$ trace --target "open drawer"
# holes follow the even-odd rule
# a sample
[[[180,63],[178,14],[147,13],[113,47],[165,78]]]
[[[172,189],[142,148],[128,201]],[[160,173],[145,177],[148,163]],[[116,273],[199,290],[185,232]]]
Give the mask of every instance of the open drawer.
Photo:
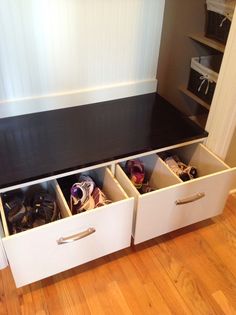
[[[190,164],[196,167],[198,172],[198,178],[183,183],[178,176],[174,174],[164,161],[158,155],[152,155],[141,159],[144,163],[146,171],[149,173],[150,185],[157,190],[141,195],[133,185],[123,170],[123,165],[117,165],[116,170],[116,177],[129,196],[135,197],[135,220],[133,230],[134,243],[136,244],[163,234],[188,225],[220,214],[223,210],[226,199],[230,188],[233,172],[228,166],[201,144],[195,144],[183,147],[175,151],[184,163]]]
[[[131,239],[131,230],[133,214],[133,198],[128,198],[126,194],[111,173],[107,167],[93,171],[94,174],[102,184],[102,189],[110,200],[112,200],[111,204],[94,209],[72,216],[70,210],[59,186],[56,180],[45,183],[55,191],[63,219],[22,232],[10,236],[3,208],[1,203],[0,207],[5,235],[2,240],[17,287],[25,285],[52,275],[92,260],[102,256],[129,246]]]

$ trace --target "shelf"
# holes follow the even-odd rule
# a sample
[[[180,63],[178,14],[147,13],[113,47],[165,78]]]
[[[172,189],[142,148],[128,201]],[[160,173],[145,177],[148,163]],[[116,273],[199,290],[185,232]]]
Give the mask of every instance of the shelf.
[[[200,126],[200,127],[205,128],[208,116],[207,114],[199,114],[201,115],[196,115],[190,116],[188,117]]]
[[[225,45],[215,40],[208,38],[201,34],[189,34],[188,36],[192,39],[196,41],[214,49],[221,52],[222,53],[224,53],[225,47]]]
[[[190,91],[184,86],[180,86],[179,89],[180,91],[186,95],[199,104],[208,110],[210,109],[210,105],[209,104],[205,102],[193,93]]]

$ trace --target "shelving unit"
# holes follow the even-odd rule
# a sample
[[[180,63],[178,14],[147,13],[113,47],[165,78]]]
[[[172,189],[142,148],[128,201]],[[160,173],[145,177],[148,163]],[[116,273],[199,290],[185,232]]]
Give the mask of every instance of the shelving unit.
[[[184,85],[181,85],[179,88],[180,91],[186,95],[199,104],[208,110],[210,109],[210,105],[205,102],[193,93],[187,89]]]
[[[208,116],[208,114],[201,114],[197,115],[189,116],[190,119],[196,123],[201,127],[206,125],[207,120]]]
[[[226,45],[218,41],[205,36],[206,26],[206,0],[183,0],[180,7],[178,2],[170,0],[166,0],[163,24],[162,40],[160,50],[157,76],[158,80],[158,93],[164,97],[187,116],[191,118],[195,117],[204,129],[205,125],[206,119],[198,119],[203,112],[206,117],[211,106],[187,89],[188,79],[189,81],[190,63],[192,57],[215,55],[223,56]]]
[[[182,112],[189,117],[194,115],[198,115],[203,113],[207,115],[209,109],[209,105],[205,103],[199,104],[200,100],[194,97],[187,89],[187,84],[189,76],[190,61],[192,57],[208,55],[209,47],[198,42],[195,42],[189,38],[189,34],[204,34],[205,16],[205,0],[183,0],[180,7],[178,2],[170,0],[166,0],[165,9],[165,14],[163,22],[163,28],[157,76],[158,82],[158,92]],[[205,128],[205,123],[200,126]],[[214,52],[212,48],[210,52]]]
[[[213,49],[223,54],[225,49],[225,45],[217,41],[206,37],[202,34],[198,33],[194,34],[189,34],[188,37],[195,41],[199,42],[198,43]],[[210,105],[201,99],[193,93],[187,89],[187,87],[183,85],[182,84],[179,88],[180,91],[189,97],[194,101],[208,110],[210,110]],[[205,118],[204,120],[200,119],[200,121],[205,121]],[[193,116],[192,116],[190,117],[195,117]]]
[[[214,49],[219,52],[224,53],[225,47],[225,45],[215,40],[208,38],[201,34],[189,34],[188,37],[206,46]]]
[[[225,45],[213,39],[208,38],[203,35],[204,34],[197,33],[193,33],[188,35],[189,38],[195,41],[200,44],[205,46],[208,48],[213,49],[218,52],[223,54],[225,49]],[[210,109],[210,105],[193,93],[187,89],[187,87],[183,85],[181,85],[180,87],[179,85],[179,90],[184,94],[190,98],[195,102],[209,111]],[[204,127],[206,123],[207,119],[207,115],[205,114],[203,115],[197,115],[189,116],[189,118],[193,120],[201,126]]]

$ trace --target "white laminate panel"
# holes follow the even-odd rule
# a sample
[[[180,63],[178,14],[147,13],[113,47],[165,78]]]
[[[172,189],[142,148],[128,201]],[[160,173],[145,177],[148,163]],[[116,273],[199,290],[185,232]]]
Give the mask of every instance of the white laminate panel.
[[[172,172],[164,161],[156,155],[157,160],[149,181],[151,187],[158,189],[159,189],[172,186],[182,182],[180,178],[174,173]]]
[[[129,198],[128,197],[128,196],[120,184],[114,176],[109,168],[106,168],[106,169],[103,186],[102,189],[107,197],[114,201],[118,201]]]
[[[150,155],[139,158],[143,162],[145,170],[145,177],[149,182],[153,189],[159,189],[171,186],[180,183],[181,181],[175,174],[171,172],[165,163],[155,154],[150,154]],[[135,233],[136,220],[137,214],[140,208],[140,201],[142,198],[142,196],[132,183],[124,171],[125,163],[121,163],[121,165],[116,165],[116,172],[115,174],[117,179],[123,188],[127,193],[129,197],[134,197],[134,218],[133,223],[132,234],[134,237]],[[149,193],[146,194],[149,195]]]
[[[17,288],[22,286],[79,265],[118,250],[130,246],[131,230],[133,210],[133,200],[125,200],[119,202],[80,214],[21,233],[2,239]],[[95,228],[96,232],[86,237],[74,242],[66,244],[58,245],[57,240],[63,237],[67,237],[86,230],[89,228]]]
[[[163,234],[185,226],[217,215],[222,212],[226,201],[231,183],[232,175],[232,170],[226,170],[215,174],[210,175],[180,184],[144,195],[140,196],[138,204],[134,239],[134,243],[136,244]],[[197,195],[200,193],[205,193],[204,197],[192,202],[181,205],[176,205],[176,201]]]
[[[138,199],[139,195],[140,195],[138,191],[133,185],[119,164],[116,165],[115,176],[121,186],[122,187],[129,197],[133,197],[134,199],[134,209],[132,227],[132,235],[134,235],[135,229],[135,224],[137,212],[138,203]]]
[[[59,206],[62,218],[68,217],[73,215],[72,214],[69,208],[62,192],[59,185],[56,180],[52,180],[51,183],[52,189],[54,189],[57,201],[58,206]]]
[[[201,144],[194,144],[185,147],[179,148],[173,151],[180,157],[180,159],[183,161],[187,164],[189,164],[197,168],[198,174],[198,176],[203,176],[212,174],[218,172],[222,171],[229,168],[224,162],[203,145]]]

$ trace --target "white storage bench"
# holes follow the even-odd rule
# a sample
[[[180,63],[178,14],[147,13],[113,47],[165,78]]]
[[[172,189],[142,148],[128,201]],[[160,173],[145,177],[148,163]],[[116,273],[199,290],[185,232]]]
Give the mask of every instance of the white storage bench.
[[[20,189],[25,190],[44,186],[56,196],[57,205],[60,209],[61,216],[59,220],[11,235],[9,229],[2,202],[0,197],[0,212],[1,216],[0,227],[0,269],[9,263],[17,288],[130,246],[133,235],[135,245],[157,236],[216,215],[222,212],[229,190],[231,180],[236,170],[229,167],[201,144],[207,136],[206,132],[186,117],[156,93],[150,94],[96,104],[2,119],[0,125],[0,164],[4,172],[0,172],[0,195]],[[87,172],[95,179],[112,203],[73,216],[66,200],[69,196],[58,183],[65,182],[70,183],[73,175]],[[122,168],[128,159],[141,158],[155,191],[141,195],[134,187]],[[199,178],[184,183],[172,171],[161,158],[161,152],[174,150],[185,163],[190,163],[198,169]]]

